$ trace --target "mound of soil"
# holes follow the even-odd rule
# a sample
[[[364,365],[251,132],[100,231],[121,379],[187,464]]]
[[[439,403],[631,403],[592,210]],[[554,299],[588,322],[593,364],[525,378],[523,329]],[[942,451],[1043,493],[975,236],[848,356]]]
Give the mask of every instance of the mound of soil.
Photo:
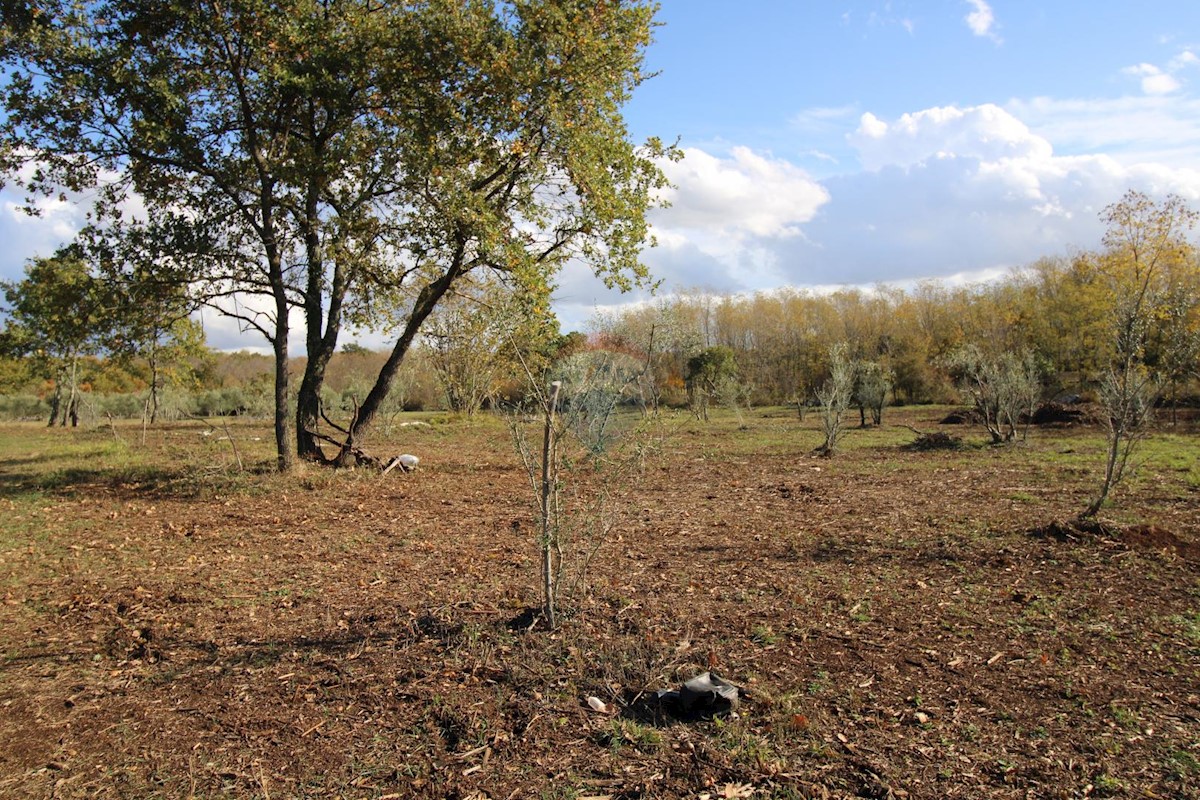
[[[1147,549],[1173,551],[1179,556],[1190,561],[1200,561],[1200,542],[1187,541],[1169,530],[1154,525],[1140,525],[1127,528],[1120,532],[1120,539],[1128,545]]]
[[[946,425],[969,425],[974,424],[980,421],[978,414],[972,409],[961,409],[952,412],[938,422],[939,424]]]
[[[1094,404],[1067,404],[1056,402],[1048,402],[1039,407],[1032,416],[1031,422],[1036,425],[1095,425],[1103,422],[1103,415],[1099,407]]]
[[[1065,542],[1099,538],[1114,540],[1130,548],[1170,552],[1188,561],[1200,561],[1200,543],[1187,540],[1167,529],[1155,525],[1113,526],[1094,520],[1069,520],[1053,522],[1030,532],[1032,536]]]
[[[914,441],[903,446],[903,449],[911,451],[952,450],[962,447],[962,438],[940,431],[936,432],[922,433]]]

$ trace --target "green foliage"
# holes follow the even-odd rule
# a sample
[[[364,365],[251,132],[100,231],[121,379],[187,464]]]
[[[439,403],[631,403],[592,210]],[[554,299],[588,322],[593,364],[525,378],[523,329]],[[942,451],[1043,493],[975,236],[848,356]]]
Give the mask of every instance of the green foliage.
[[[866,361],[859,361],[855,364],[854,401],[859,407],[865,424],[865,410],[871,410],[872,424],[881,425],[883,409],[887,403],[887,397],[892,388],[893,380],[891,371],[878,362]]]
[[[74,425],[78,419],[78,395],[80,388],[80,359],[100,350],[111,318],[107,306],[108,297],[101,284],[93,275],[79,246],[70,246],[59,250],[53,257],[35,259],[26,266],[26,278],[20,282],[0,284],[8,307],[7,325],[0,339],[0,347],[8,356],[28,357],[31,371],[54,383],[54,392],[50,407],[50,425],[70,419]]]
[[[976,345],[964,345],[947,355],[942,362],[963,393],[970,398],[986,429],[996,444],[1013,442],[1020,430],[1023,439],[1027,433],[1029,421],[1041,397],[1040,373],[1032,353],[1003,352],[989,357]]]
[[[1138,442],[1145,436],[1145,428],[1166,377],[1174,377],[1175,365],[1160,373],[1147,365],[1147,351],[1156,325],[1165,314],[1176,340],[1187,335],[1187,327],[1171,317],[1187,315],[1185,301],[1166,302],[1172,294],[1172,276],[1195,270],[1196,254],[1186,238],[1200,217],[1180,197],[1171,195],[1158,203],[1142,193],[1130,191],[1119,202],[1105,209],[1100,218],[1108,225],[1104,239],[1106,247],[1102,262],[1115,299],[1111,311],[1111,332],[1114,357],[1101,382],[1099,395],[1108,423],[1108,440],[1105,450],[1104,477],[1096,497],[1081,516],[1093,517],[1101,510],[1113,488],[1123,480]],[[1175,344],[1185,354],[1191,347],[1180,340]]]
[[[1,283],[7,305],[8,322],[3,339],[4,349],[9,356],[32,356],[50,378],[64,360],[74,359],[99,349],[97,324],[102,310],[101,287],[92,274],[79,247],[60,249],[53,257],[35,259],[27,265],[24,279],[18,283]]]
[[[601,350],[586,350],[572,355],[560,361],[552,371],[553,378],[562,382],[561,403],[564,425],[588,453],[599,455],[606,451],[616,435],[611,425],[620,406],[633,400],[633,390],[644,367],[627,354]]]
[[[0,419],[18,421],[27,421],[39,419],[44,419],[49,410],[49,406],[40,398],[34,395],[14,394],[1,394],[0,399]]]
[[[855,366],[847,354],[848,347],[842,342],[831,348],[829,354],[829,376],[817,391],[817,397],[820,405],[821,423],[824,441],[818,450],[825,455],[833,455],[839,442],[845,435],[844,415],[850,404],[855,382]]]
[[[31,383],[36,380],[32,367],[32,360],[27,358],[0,355],[0,395],[18,393],[29,388]],[[5,333],[0,333],[0,351],[4,348]]]
[[[734,393],[738,378],[738,366],[733,350],[726,346],[715,346],[704,349],[687,361],[686,381],[690,403],[697,417],[707,421],[709,404],[712,399],[719,399],[727,397]]]
[[[557,335],[557,322],[550,311],[548,297],[514,290],[493,277],[472,282],[467,280],[454,296],[446,298],[425,323],[424,336],[429,358],[444,392],[449,410],[472,415],[504,393],[521,394],[529,378],[536,380],[545,372]]]
[[[316,422],[324,371],[345,323],[387,325],[396,341],[354,424],[355,432],[366,427],[380,410],[404,358],[432,310],[469,274],[493,269],[536,297],[569,258],[586,264],[609,285],[624,288],[649,281],[638,254],[649,234],[644,214],[665,182],[656,160],[676,154],[657,140],[632,144],[620,111],[643,79],[642,57],[651,40],[654,5],[633,0],[601,4],[532,0],[496,4],[455,0],[413,4],[239,1],[169,5],[111,0],[80,6],[46,2],[30,20],[5,16],[1,54],[1,171],[19,176],[31,194],[97,187],[95,245],[112,264],[146,266],[138,282],[175,287],[185,280],[205,299],[266,337],[276,357],[275,430],[280,467],[289,466],[288,309],[297,308],[305,317],[308,359],[299,392],[297,424],[302,439]],[[121,202],[135,190],[150,210],[145,223],[121,218]],[[261,295],[269,314],[220,301],[231,295]]]

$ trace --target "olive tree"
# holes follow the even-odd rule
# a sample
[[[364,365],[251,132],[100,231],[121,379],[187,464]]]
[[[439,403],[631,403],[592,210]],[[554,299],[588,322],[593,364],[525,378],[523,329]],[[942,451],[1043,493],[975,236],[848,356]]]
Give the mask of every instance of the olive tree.
[[[708,409],[711,399],[727,398],[735,391],[738,377],[738,367],[733,350],[727,346],[719,345],[705,349],[688,360],[687,365],[686,383],[691,408],[698,419],[708,420]]]
[[[848,347],[844,342],[831,347],[829,351],[829,376],[816,391],[824,441],[818,450],[822,455],[831,456],[846,433],[844,416],[851,403],[855,380],[855,364],[848,354]]]
[[[1106,248],[1101,261],[1112,290],[1113,301],[1109,318],[1113,351],[1113,360],[1101,379],[1099,395],[1108,425],[1104,462],[1104,474],[1098,493],[1081,517],[1095,517],[1125,474],[1138,442],[1145,436],[1146,427],[1163,384],[1163,375],[1146,364],[1146,349],[1167,299],[1170,273],[1174,270],[1194,268],[1194,251],[1186,237],[1197,221],[1197,214],[1180,197],[1172,195],[1159,202],[1140,192],[1130,191],[1118,202],[1106,208],[1101,216],[1107,227],[1103,242]]]
[[[540,375],[547,366],[549,352],[557,335],[557,323],[549,309],[548,299],[525,292],[515,292],[497,280],[464,282],[454,294],[443,301],[427,322],[423,334],[428,356],[440,383],[450,410],[471,415],[498,397],[504,389],[525,383],[521,377],[527,369],[533,375]]]
[[[871,423],[877,426],[882,422],[883,410],[887,403],[887,397],[892,388],[893,378],[891,370],[879,362],[860,360],[855,363],[855,373],[853,397],[860,411],[860,427],[867,427],[867,411],[871,410]]]
[[[951,352],[944,362],[961,391],[971,399],[973,406],[994,444],[1014,442],[1019,431],[1023,440],[1027,434],[1029,423],[1041,396],[1040,374],[1033,354],[1027,351],[1022,353],[1005,352],[990,356],[974,345],[965,345]]]

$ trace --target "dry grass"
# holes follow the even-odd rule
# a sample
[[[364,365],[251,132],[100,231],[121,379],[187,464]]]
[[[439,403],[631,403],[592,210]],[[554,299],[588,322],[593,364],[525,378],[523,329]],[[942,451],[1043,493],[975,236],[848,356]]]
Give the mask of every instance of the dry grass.
[[[703,425],[681,418],[616,507],[613,535],[593,563],[591,584],[557,634],[527,629],[539,586],[532,498],[503,424],[447,421],[373,448],[421,455],[422,470],[410,475],[310,471],[287,477],[238,471],[229,444],[187,425],[153,431],[144,448],[134,430],[56,431],[21,425],[0,429],[0,742],[0,797],[692,797],[964,797],[1200,796],[1199,564],[1191,558],[1200,539],[1200,440],[1192,429],[1153,438],[1139,476],[1117,494],[1105,528],[1090,534],[1051,526],[1084,508],[1098,480],[1100,434],[1088,429],[1035,430],[1028,445],[995,449],[967,429],[963,449],[913,452],[900,421],[930,431],[945,409],[890,411],[885,428],[852,432],[834,459],[815,458],[817,423],[772,410]],[[645,695],[711,667],[748,690],[738,717],[686,723],[645,712]],[[267,429],[241,423],[233,429],[247,465],[270,463]],[[591,694],[625,713],[607,717],[586,706]]]

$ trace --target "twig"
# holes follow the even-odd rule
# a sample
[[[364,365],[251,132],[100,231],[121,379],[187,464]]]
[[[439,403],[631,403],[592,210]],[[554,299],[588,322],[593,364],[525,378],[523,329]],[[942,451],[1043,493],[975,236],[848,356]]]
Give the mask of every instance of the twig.
[[[111,432],[116,440],[123,443],[123,440],[116,428],[111,412],[106,412],[105,415],[108,421]],[[144,433],[143,435],[143,445],[144,443]]]
[[[304,738],[314,732],[325,724],[329,719],[323,719],[306,730],[301,734],[301,738]]]
[[[222,418],[222,425],[230,444],[238,466],[239,472],[244,472],[244,466],[237,445],[226,419]]]
[[[259,782],[262,788],[264,800],[270,800],[270,794],[268,788],[267,781],[264,769],[260,761],[259,766]]]

